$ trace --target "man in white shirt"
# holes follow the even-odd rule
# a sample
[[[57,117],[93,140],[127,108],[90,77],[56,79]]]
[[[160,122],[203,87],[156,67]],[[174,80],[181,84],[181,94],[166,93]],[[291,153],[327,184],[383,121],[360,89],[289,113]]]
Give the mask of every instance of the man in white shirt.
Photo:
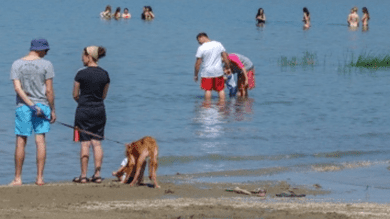
[[[228,68],[230,65],[227,54],[223,45],[219,42],[215,41],[211,41],[208,37],[206,33],[199,33],[197,36],[197,40],[200,45],[197,50],[196,57],[194,76],[194,81],[197,82],[198,80],[198,73],[202,64],[201,79],[201,87],[205,92],[205,100],[211,100],[212,89],[213,90],[217,91],[220,100],[225,100],[224,85],[224,80],[223,76],[224,74],[222,60]]]

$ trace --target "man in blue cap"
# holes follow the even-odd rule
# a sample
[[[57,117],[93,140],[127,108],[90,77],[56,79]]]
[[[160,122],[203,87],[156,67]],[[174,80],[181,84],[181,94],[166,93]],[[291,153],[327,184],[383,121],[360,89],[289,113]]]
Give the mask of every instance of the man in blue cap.
[[[45,135],[50,129],[50,123],[55,122],[56,118],[54,103],[54,95],[53,84],[54,70],[51,62],[42,58],[49,52],[49,45],[46,39],[33,39],[31,43],[30,51],[28,55],[14,62],[11,69],[11,76],[16,94],[15,132],[16,136],[15,163],[15,177],[10,185],[21,185],[22,181],[21,176],[23,163],[25,156],[25,148],[27,141],[27,137],[31,135],[33,129],[35,134],[35,140],[37,148],[37,172],[36,185],[44,185],[43,174],[46,156],[46,148]]]

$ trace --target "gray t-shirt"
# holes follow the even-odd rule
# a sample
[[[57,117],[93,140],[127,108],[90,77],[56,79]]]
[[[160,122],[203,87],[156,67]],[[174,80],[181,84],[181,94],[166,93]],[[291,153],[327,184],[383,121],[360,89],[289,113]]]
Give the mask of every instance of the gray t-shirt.
[[[46,86],[45,84],[46,80],[54,77],[54,71],[52,63],[50,61],[43,59],[31,60],[27,60],[17,59],[13,64],[11,68],[11,74],[10,76],[11,80],[20,80],[22,89],[26,93],[29,98],[34,104],[39,103],[46,105],[49,105],[46,95]],[[16,103],[18,107],[24,105],[25,103],[17,94],[16,99]]]
[[[240,60],[244,66],[246,71],[248,71],[254,67],[254,66],[250,59],[243,55],[235,53],[233,53],[233,54],[237,55]]]

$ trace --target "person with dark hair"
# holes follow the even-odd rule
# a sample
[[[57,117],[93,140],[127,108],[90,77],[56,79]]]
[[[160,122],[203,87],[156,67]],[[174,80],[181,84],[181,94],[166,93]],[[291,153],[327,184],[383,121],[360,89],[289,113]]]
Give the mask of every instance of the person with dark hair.
[[[229,68],[230,64],[225,49],[221,43],[216,41],[211,41],[208,37],[206,33],[199,33],[197,36],[197,40],[200,45],[196,53],[196,58],[194,74],[194,81],[197,82],[198,80],[198,73],[202,64],[201,79],[201,87],[205,92],[205,100],[211,100],[212,89],[213,90],[217,91],[220,100],[225,100],[224,85],[224,77],[223,79],[224,71],[222,61],[224,62],[226,67]]]
[[[368,21],[370,18],[370,16],[367,8],[365,7],[363,7],[362,10],[363,14],[362,21],[363,28],[364,27],[368,26]]]
[[[310,14],[309,10],[305,7],[303,9],[303,20],[302,20],[304,23],[304,28],[309,28],[311,26],[310,21]]]
[[[105,56],[106,52],[105,48],[96,46],[90,46],[83,49],[82,62],[86,67],[78,71],[75,77],[73,92],[73,98],[78,104],[76,111],[74,125],[80,129],[87,131],[99,136],[104,136],[104,132],[106,121],[106,114],[104,102],[109,88],[110,80],[108,72],[98,66],[98,60]],[[101,143],[103,139],[98,137],[79,132],[75,135],[80,137],[74,141],[81,140],[81,146],[80,158],[81,166],[81,175],[73,179],[74,182],[85,183],[90,180],[99,184],[102,180],[101,175],[101,169],[103,157],[103,151]],[[91,179],[87,179],[87,175],[89,156],[89,149],[91,145],[93,146],[95,169],[94,174]]]
[[[154,14],[151,7],[149,6],[144,6],[143,9],[143,13],[141,14],[141,18],[144,20],[151,20],[155,18]]]
[[[100,15],[102,18],[106,19],[110,19],[112,15],[111,14],[111,6],[109,5],[107,5],[105,11],[101,12]]]
[[[122,15],[122,18],[126,19],[130,19],[131,18],[131,14],[129,13],[128,8],[124,8],[124,11]]]
[[[28,55],[14,62],[11,69],[11,76],[16,94],[16,103],[17,107],[15,113],[16,117],[15,122],[16,146],[15,151],[15,179],[9,184],[13,186],[18,185],[22,185],[22,179],[21,177],[23,164],[25,156],[25,148],[28,136],[31,136],[33,129],[35,133],[35,139],[37,151],[36,159],[37,165],[37,170],[36,185],[44,185],[43,174],[46,157],[46,149],[45,134],[49,132],[51,123],[55,122],[56,118],[54,103],[54,94],[53,85],[54,71],[52,63],[42,58],[49,52],[49,45],[46,39],[33,39],[31,43],[30,51]]]
[[[121,8],[119,7],[118,6],[113,16],[116,20],[117,19],[121,18],[121,13],[120,15]]]
[[[261,8],[259,8],[256,16],[256,21],[257,19],[258,24],[264,24],[266,20],[266,15],[265,17],[264,10]]]
[[[351,10],[351,12],[348,16],[347,21],[350,27],[358,27],[359,25],[359,17],[357,13],[358,9],[357,7],[353,7]]]

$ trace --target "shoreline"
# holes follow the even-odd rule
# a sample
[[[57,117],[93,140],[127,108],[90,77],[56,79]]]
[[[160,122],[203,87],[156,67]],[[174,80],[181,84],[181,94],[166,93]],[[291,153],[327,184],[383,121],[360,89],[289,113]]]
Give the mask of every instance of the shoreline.
[[[180,174],[171,176],[162,176],[158,177],[160,189],[151,188],[150,181],[145,179],[145,184],[141,186],[131,187],[127,184],[121,184],[113,179],[104,179],[101,184],[91,183],[83,184],[68,182],[49,183],[43,186],[38,186],[34,184],[28,184],[20,186],[0,186],[2,196],[0,208],[0,218],[84,218],[211,218],[293,218],[339,218],[390,218],[390,204],[318,202],[314,198],[331,193],[323,189],[299,185],[291,185],[284,181],[261,181],[246,183],[212,183],[192,181],[193,176]],[[266,197],[260,197],[255,194],[247,195],[225,191],[236,187],[240,187],[249,191],[261,188],[267,190]],[[280,198],[275,195],[279,193],[292,191],[296,194],[305,194],[307,197],[299,198],[286,197]]]

